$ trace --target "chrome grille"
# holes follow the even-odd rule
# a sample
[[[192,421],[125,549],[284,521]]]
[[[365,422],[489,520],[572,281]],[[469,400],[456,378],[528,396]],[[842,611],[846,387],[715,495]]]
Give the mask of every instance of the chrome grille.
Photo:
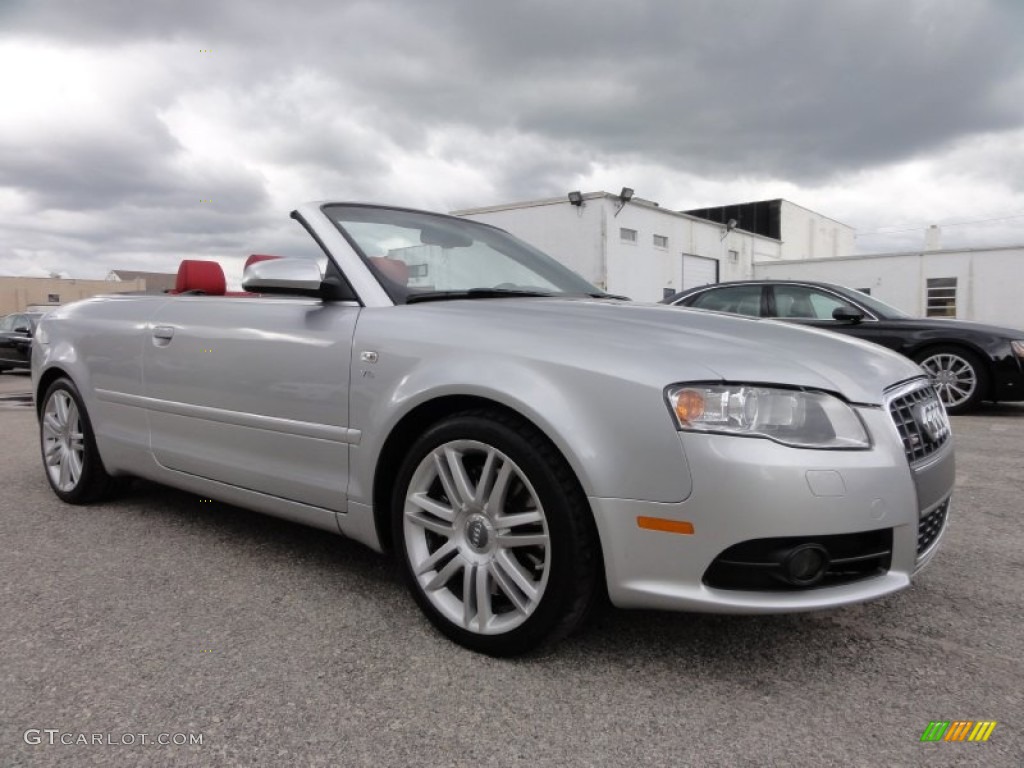
[[[903,387],[897,390],[888,404],[890,414],[900,436],[908,461],[913,464],[933,454],[947,442],[951,433],[948,419],[944,407],[930,383],[920,381],[909,388]]]
[[[941,533],[946,523],[949,501],[947,500],[927,515],[919,519],[917,543],[917,557],[921,558],[933,545]]]

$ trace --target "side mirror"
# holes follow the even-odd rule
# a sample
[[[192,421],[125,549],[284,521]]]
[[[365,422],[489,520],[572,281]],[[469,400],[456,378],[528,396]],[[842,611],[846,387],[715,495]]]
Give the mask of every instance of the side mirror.
[[[322,276],[316,262],[306,259],[284,258],[254,262],[246,267],[243,274],[242,286],[244,290],[256,293],[310,296],[318,298],[322,296]]]
[[[32,332],[30,327],[25,325],[18,325],[13,330],[14,333],[31,336]]]
[[[863,312],[853,307],[837,307],[831,315],[834,320],[842,322],[858,323],[866,316]]]

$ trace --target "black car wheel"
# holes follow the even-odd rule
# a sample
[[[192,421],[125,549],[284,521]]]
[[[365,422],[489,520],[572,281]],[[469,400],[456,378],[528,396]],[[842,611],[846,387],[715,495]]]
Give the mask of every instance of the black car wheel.
[[[986,368],[976,355],[961,348],[951,346],[933,347],[914,358],[928,374],[939,396],[949,413],[956,414],[968,411],[976,407],[986,396],[988,389],[988,374]]]
[[[470,649],[498,656],[514,656],[570,633],[586,616],[597,592],[599,551],[587,501],[565,461],[550,442],[530,426],[502,412],[483,410],[454,415],[431,428],[413,445],[400,470],[393,497],[392,531],[404,575],[415,600],[431,622],[447,636]]]
[[[113,488],[113,480],[106,471],[100,458],[91,424],[78,390],[68,378],[60,378],[52,383],[45,393],[41,411],[40,432],[41,450],[47,478],[55,494],[63,501],[74,504],[85,504],[102,499]]]

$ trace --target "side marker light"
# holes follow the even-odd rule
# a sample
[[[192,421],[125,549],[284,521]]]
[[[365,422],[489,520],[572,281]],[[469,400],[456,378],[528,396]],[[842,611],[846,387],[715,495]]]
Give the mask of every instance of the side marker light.
[[[692,523],[685,521],[679,521],[661,518],[642,516],[637,516],[637,526],[643,529],[664,532],[688,535],[694,535],[694,527]]]

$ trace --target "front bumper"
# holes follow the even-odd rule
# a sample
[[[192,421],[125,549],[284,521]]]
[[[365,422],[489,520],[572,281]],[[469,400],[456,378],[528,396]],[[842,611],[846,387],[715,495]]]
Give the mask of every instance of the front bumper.
[[[1013,402],[1024,400],[1024,361],[1009,350],[1007,354],[994,358],[992,366],[992,379],[989,399],[996,401]]]
[[[914,572],[924,566],[935,552],[945,526],[932,530],[925,547],[917,551],[922,518],[947,504],[955,475],[951,440],[919,466],[911,467],[889,413],[883,408],[859,408],[859,412],[873,438],[873,448],[863,451],[796,450],[767,440],[694,433],[679,433],[693,479],[693,492],[684,502],[669,504],[633,500],[590,498],[603,549],[610,600],[619,607],[730,613],[774,613],[808,611],[870,600],[906,588]],[[713,588],[705,582],[706,573],[718,556],[734,545],[763,538],[831,536],[881,530],[891,531],[891,556],[883,573],[837,585],[797,589],[751,590]],[[651,517],[691,523],[692,535],[639,528],[638,517]]]

